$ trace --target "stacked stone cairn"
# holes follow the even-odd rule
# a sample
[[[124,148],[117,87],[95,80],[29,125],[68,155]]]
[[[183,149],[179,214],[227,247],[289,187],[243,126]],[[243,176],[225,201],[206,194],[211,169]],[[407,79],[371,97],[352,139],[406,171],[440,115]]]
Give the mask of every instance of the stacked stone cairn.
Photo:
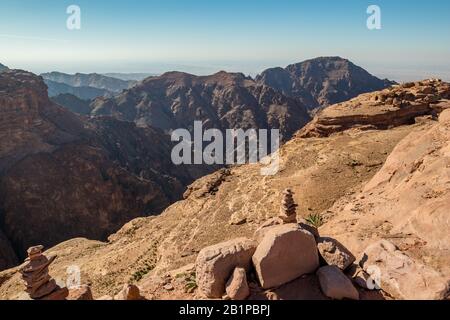
[[[28,258],[24,261],[26,262],[25,266],[21,268],[20,272],[26,286],[26,291],[31,299],[36,300],[65,300],[68,295],[68,289],[59,287],[49,274],[49,265],[56,259],[56,255],[48,258],[42,253],[43,247],[42,245],[32,247],[27,250]]]
[[[293,193],[291,189],[287,189],[283,192],[283,196],[282,205],[281,203],[279,218],[286,224],[293,223],[297,223],[296,210],[297,206],[294,201],[293,197]]]

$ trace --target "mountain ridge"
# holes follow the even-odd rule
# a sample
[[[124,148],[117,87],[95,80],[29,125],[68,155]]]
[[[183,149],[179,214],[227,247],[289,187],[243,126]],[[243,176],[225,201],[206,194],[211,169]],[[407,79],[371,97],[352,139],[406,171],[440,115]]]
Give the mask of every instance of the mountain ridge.
[[[300,100],[311,110],[322,107],[345,101],[363,93],[380,90],[395,84],[395,82],[379,79],[369,73],[361,67],[357,66],[347,59],[336,56],[332,57],[322,57],[306,60],[302,62],[289,65],[285,68],[278,67],[265,70],[261,74],[256,77],[256,81],[273,87],[286,95]]]
[[[194,121],[198,120],[204,123],[205,128],[216,128],[220,130],[231,129],[269,129],[274,128],[279,129],[284,137],[288,138],[300,127],[307,123],[310,118],[303,106],[293,99],[286,97],[269,87],[256,84],[254,80],[240,73],[228,73],[223,71],[209,76],[197,76],[182,72],[168,72],[160,76],[147,78],[133,87],[112,98],[98,97],[92,104],[92,115],[112,115],[121,119],[134,122],[141,126],[153,126],[168,131],[180,128],[192,129]]]
[[[123,90],[128,88],[136,83],[136,81],[127,81],[115,78],[102,75],[97,73],[93,73],[87,74],[81,73],[69,74],[53,71],[53,72],[40,74],[44,79],[66,84],[75,87],[91,87],[105,90],[117,93],[121,92]]]

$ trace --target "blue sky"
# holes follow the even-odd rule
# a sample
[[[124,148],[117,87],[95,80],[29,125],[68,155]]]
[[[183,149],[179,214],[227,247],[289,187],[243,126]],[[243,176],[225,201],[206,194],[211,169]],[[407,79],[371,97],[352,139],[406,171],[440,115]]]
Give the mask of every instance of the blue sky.
[[[254,74],[269,66],[282,66],[318,56],[338,55],[349,59],[379,76],[385,76],[398,80],[437,76],[450,80],[450,0],[376,0],[314,1],[292,0],[229,0],[225,1],[205,0],[129,0],[125,1],[111,0],[0,0],[0,62],[14,68],[21,68],[37,72],[56,70],[67,72],[161,72],[176,69],[202,74],[220,70],[237,71]],[[66,7],[76,3],[81,9],[82,30],[70,31],[66,28]],[[367,7],[372,4],[380,6],[382,15],[382,30],[371,30],[366,29]]]

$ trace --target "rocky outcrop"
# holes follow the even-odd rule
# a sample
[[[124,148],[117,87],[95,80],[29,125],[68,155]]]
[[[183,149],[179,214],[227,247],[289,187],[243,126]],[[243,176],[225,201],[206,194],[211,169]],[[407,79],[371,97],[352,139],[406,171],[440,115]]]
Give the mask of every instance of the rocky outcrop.
[[[170,72],[158,77],[149,77],[134,87],[113,98],[98,98],[92,104],[92,115],[110,115],[123,120],[132,121],[141,126],[149,126],[159,128],[167,131],[184,128],[192,132],[194,121],[202,121],[204,129],[215,128],[223,132],[227,129],[279,129],[284,139],[288,139],[297,130],[307,123],[310,118],[304,106],[300,103],[267,86],[257,84],[254,80],[239,73],[230,73],[222,72],[209,76],[199,76],[178,72]]]
[[[251,265],[252,256],[256,249],[256,245],[254,241],[244,238],[240,238],[208,247],[201,250],[196,261],[196,271],[197,283],[202,294],[209,298],[221,298],[225,292],[227,280],[231,277],[236,267],[238,267],[248,271]]]
[[[261,242],[258,246],[255,253],[252,258],[260,284],[265,289],[276,287],[291,281],[305,274],[314,272],[319,267],[319,260],[314,236],[305,230],[301,229],[297,224],[287,224],[285,225],[275,226],[266,232]]]
[[[435,270],[424,265],[419,262],[412,259],[397,249],[395,245],[386,240],[382,240],[371,245],[364,250],[360,263],[361,267],[368,273],[378,278],[378,285],[396,299],[417,300],[443,300],[450,296],[450,278],[444,276]]]
[[[310,110],[346,101],[355,97],[363,93],[381,90],[395,83],[385,80],[381,80],[370,74],[360,67],[345,59],[338,57],[321,57],[290,65],[285,68],[272,68],[265,71],[256,78],[257,82],[274,88],[287,96],[300,100]]]
[[[56,255],[49,258],[42,254],[43,246],[36,246],[28,249],[28,257],[25,264],[20,271],[26,286],[26,291],[31,299],[38,300],[65,300],[68,295],[68,291],[67,288],[60,288],[56,283],[54,279],[52,279],[48,272],[48,266],[56,259]]]
[[[396,126],[413,124],[416,118],[425,115],[436,115],[444,109],[450,107],[450,102],[449,98],[450,90],[450,84],[441,81],[436,79],[431,79],[420,82],[412,83],[408,83],[398,86],[393,86],[382,91],[372,93],[364,94],[347,102],[336,104],[325,109],[318,114],[311,123],[310,123],[298,133],[298,137],[325,137],[335,133],[351,129],[367,130],[374,129],[388,129]]]

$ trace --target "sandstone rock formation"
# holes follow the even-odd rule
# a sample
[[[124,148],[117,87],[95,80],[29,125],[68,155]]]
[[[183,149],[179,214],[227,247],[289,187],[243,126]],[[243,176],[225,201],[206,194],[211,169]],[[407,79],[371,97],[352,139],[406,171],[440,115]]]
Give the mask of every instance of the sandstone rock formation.
[[[196,272],[197,282],[199,289],[206,297],[213,298],[221,298],[225,292],[227,281],[237,267],[249,270],[251,263],[252,256],[256,249],[256,245],[254,241],[246,238],[239,238],[202,249],[199,254],[196,261]]]
[[[330,298],[338,300],[346,299],[359,300],[359,293],[353,285],[351,281],[337,266],[332,265],[330,266],[325,266],[321,268],[317,271],[321,288],[324,294]]]
[[[25,265],[21,269],[22,278],[26,286],[26,291],[29,295],[31,299],[38,300],[64,300],[68,294],[67,288],[60,288],[48,273],[48,266],[56,259],[56,255],[49,258],[42,254],[43,246],[36,246],[28,249],[28,257]]]
[[[296,205],[293,198],[293,194],[291,189],[286,189],[283,193],[283,198],[282,203],[280,209],[280,213],[279,218],[285,223],[295,223],[297,222]]]
[[[338,241],[334,239],[325,237],[321,237],[317,239],[317,245],[319,253],[323,260],[329,265],[334,265],[343,271],[353,264],[356,259],[353,254]]]
[[[382,240],[373,244],[364,250],[360,263],[361,267],[368,273],[375,277],[379,277],[379,284],[382,289],[397,299],[416,300],[442,300],[450,296],[450,278],[442,275],[435,270],[424,265],[419,262],[412,259],[397,249],[395,245],[386,240]]]
[[[252,259],[254,265],[262,288],[267,289],[281,285],[293,280],[305,274],[315,272],[319,265],[319,260],[314,236],[305,230],[301,229],[297,224],[287,224],[285,225],[275,226],[266,232],[264,238],[258,246]]]
[[[414,123],[415,118],[426,115],[435,115],[443,109],[450,107],[449,95],[450,93],[450,84],[437,80],[432,79],[412,84],[408,83],[403,85],[390,87],[382,91],[364,94],[357,97],[347,102],[337,104],[327,108],[320,112],[315,119],[299,132],[299,137],[324,137],[339,132],[350,129],[368,130],[371,129],[387,129],[397,126],[410,124]]]
[[[347,60],[339,57],[321,57],[290,65],[285,68],[272,68],[265,71],[257,77],[257,82],[270,86],[290,97],[298,99],[310,110],[320,107],[324,107],[351,99],[363,93],[380,90],[392,85],[394,83],[387,80],[381,80],[371,75],[366,71]]]
[[[236,268],[227,283],[226,288],[226,292],[228,297],[233,300],[245,300],[250,294],[250,290],[248,285],[246,272],[248,272],[243,268]]]

